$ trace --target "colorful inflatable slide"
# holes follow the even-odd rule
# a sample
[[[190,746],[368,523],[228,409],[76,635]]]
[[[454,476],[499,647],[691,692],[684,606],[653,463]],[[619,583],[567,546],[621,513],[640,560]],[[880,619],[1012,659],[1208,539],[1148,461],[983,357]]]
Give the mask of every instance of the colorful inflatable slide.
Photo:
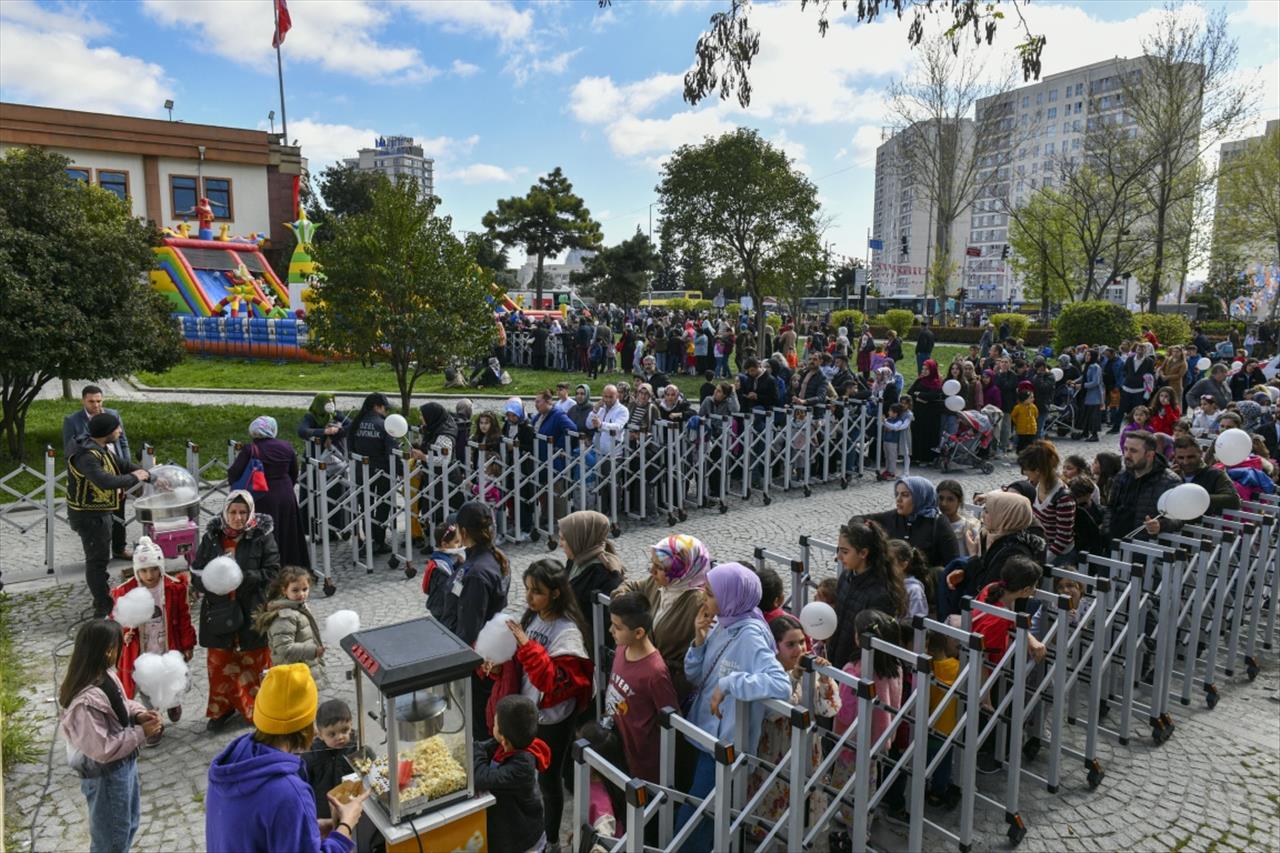
[[[169,237],[156,250],[156,267],[151,274],[152,285],[171,300],[174,313],[203,317],[221,317],[229,306],[231,316],[252,316],[267,318],[278,306],[281,314],[289,305],[287,291],[266,262],[256,243]]]

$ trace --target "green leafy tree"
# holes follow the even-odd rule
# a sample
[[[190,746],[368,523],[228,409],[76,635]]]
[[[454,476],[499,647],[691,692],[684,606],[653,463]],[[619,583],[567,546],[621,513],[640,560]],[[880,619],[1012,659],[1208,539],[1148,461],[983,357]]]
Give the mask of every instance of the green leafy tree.
[[[483,355],[496,337],[493,313],[487,302],[489,278],[466,245],[453,236],[451,218],[435,216],[435,199],[420,200],[415,180],[381,181],[374,187],[370,210],[336,219],[331,241],[316,248],[316,259],[324,266],[326,277],[313,288],[314,308],[307,318],[317,347],[361,359],[362,363],[387,362],[396,375],[402,409],[408,410],[415,382],[423,375],[439,372],[458,360],[469,360]]]
[[[827,266],[825,253],[815,232],[807,232],[783,243],[769,265],[763,270],[762,289],[765,294],[778,298],[794,317],[801,313],[802,300],[813,295],[821,287],[821,280]]]
[[[1224,166],[1218,192],[1218,208],[1215,223],[1215,253],[1233,256],[1241,261],[1250,258],[1274,262],[1280,258],[1280,130],[1274,129],[1261,139],[1252,141]],[[1242,266],[1220,272],[1219,283],[1230,285]],[[1280,304],[1279,299],[1273,301],[1271,309],[1273,318]]]
[[[657,190],[663,210],[664,235],[682,254],[701,253],[711,264],[737,273],[758,309],[762,307],[771,275],[798,240],[809,239],[818,233],[817,215],[819,208],[816,186],[795,168],[788,156],[753,130],[740,128],[696,145],[681,145],[663,167]],[[764,311],[759,311],[758,331],[763,339]]]
[[[515,272],[509,268],[509,260],[506,248],[488,234],[471,232],[466,234],[466,244],[475,257],[477,264],[489,274],[497,284],[505,290],[516,286]]]
[[[596,249],[603,239],[600,224],[593,219],[583,200],[573,192],[573,186],[558,166],[551,173],[540,178],[525,195],[498,200],[496,210],[485,213],[482,222],[490,235],[508,246],[522,246],[528,255],[536,258],[535,287],[537,305],[542,301],[544,258],[555,256],[566,249]]]
[[[628,307],[638,305],[649,286],[649,282],[661,267],[659,256],[647,235],[638,228],[633,236],[615,246],[604,248],[586,262],[584,272],[571,275],[572,280],[598,301]]]
[[[179,327],[170,315],[168,300],[154,290],[146,274],[153,264],[154,230],[132,216],[129,206],[108,192],[71,180],[64,171],[71,163],[66,157],[38,149],[13,149],[0,162],[0,329],[0,425],[5,435],[7,452],[15,459],[22,459],[27,411],[40,388],[53,378],[88,379],[123,376],[140,370],[163,371],[180,360],[183,350]]]
[[[300,202],[307,212],[308,217],[316,226],[313,245],[319,245],[331,240],[333,233],[332,222],[336,219],[368,211],[372,206],[373,191],[386,177],[380,173],[359,170],[344,164],[336,164],[328,167],[319,174],[318,188],[309,173],[303,181],[300,194]]]
[[[1012,269],[1022,277],[1023,287],[1028,300],[1041,300],[1047,317],[1049,304],[1074,301],[1083,288],[1086,271],[1086,261],[1071,220],[1071,204],[1064,194],[1051,188],[1039,189],[1024,205],[1010,212],[1009,229]]]

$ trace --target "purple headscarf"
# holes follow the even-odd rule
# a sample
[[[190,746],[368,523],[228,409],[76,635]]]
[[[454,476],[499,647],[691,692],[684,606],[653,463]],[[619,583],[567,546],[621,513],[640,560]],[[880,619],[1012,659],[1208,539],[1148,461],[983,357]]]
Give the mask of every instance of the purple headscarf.
[[[762,591],[759,576],[751,569],[739,563],[721,563],[707,572],[707,583],[716,601],[718,610],[718,626],[727,628],[741,621],[753,618],[768,626],[759,607]],[[773,633],[767,632],[771,639]]]

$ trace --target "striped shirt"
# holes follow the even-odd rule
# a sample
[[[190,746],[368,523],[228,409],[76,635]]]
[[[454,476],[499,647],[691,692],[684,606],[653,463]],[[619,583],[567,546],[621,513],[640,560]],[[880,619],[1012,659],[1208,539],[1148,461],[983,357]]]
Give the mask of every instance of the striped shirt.
[[[1033,505],[1034,516],[1044,530],[1050,555],[1056,556],[1069,552],[1074,546],[1074,532],[1076,505],[1065,484],[1059,481],[1054,489],[1042,500],[1037,492],[1037,498]]]

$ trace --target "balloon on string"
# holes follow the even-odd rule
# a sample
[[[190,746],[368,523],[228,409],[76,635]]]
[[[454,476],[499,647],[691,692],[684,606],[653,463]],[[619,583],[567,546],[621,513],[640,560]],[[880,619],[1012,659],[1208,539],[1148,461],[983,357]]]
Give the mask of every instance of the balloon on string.
[[[1169,496],[1172,492],[1172,490],[1167,490],[1160,494],[1157,500],[1157,509],[1159,513],[1166,514],[1167,512],[1167,503]]]
[[[220,556],[211,560],[199,574],[202,584],[206,591],[218,595],[226,595],[235,590],[240,586],[243,580],[243,572],[233,558],[226,556]]]
[[[394,438],[398,439],[404,437],[408,431],[408,424],[405,418],[399,414],[391,414],[385,418],[384,424],[387,434]]]
[[[1210,497],[1208,493],[1203,487],[1193,483],[1184,483],[1168,491],[1161,497],[1166,497],[1164,513],[1169,517],[1181,521],[1188,521],[1201,517],[1209,509]]]
[[[1062,368],[1055,367],[1050,371],[1056,383],[1062,380],[1064,374]]]
[[[837,625],[837,615],[833,608],[824,602],[814,600],[801,609],[799,620],[806,635],[815,640],[826,640],[834,635]]]
[[[1248,433],[1238,428],[1232,428],[1221,433],[1215,441],[1214,452],[1215,460],[1230,468],[1245,461],[1252,451],[1252,441]]]
[[[945,401],[945,405],[948,410],[954,412],[962,412],[965,406],[965,401],[963,397],[956,395],[947,397]]]
[[[1196,364],[1197,369],[1202,372],[1209,370],[1212,363],[1208,357],[1201,357]]]
[[[948,379],[942,386],[943,393],[949,397],[959,394],[961,389],[961,385],[959,381],[954,379]]]

